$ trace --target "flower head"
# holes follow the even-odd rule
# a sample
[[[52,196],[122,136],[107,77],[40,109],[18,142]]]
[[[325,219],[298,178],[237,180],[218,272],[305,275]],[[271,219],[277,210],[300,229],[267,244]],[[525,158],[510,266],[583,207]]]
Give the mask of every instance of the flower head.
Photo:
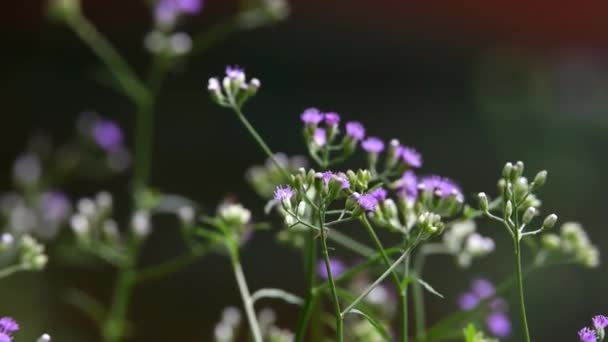
[[[594,330],[588,327],[585,327],[578,332],[578,334],[580,342],[597,342],[597,338],[596,334]]]
[[[480,300],[479,299],[474,293],[473,293],[468,292],[461,295],[458,300],[458,304],[461,310],[465,311],[469,311],[473,309],[478,305]]]
[[[378,200],[371,194],[362,194],[357,197],[357,202],[361,208],[365,210],[366,211],[372,211],[376,208],[378,204]]]
[[[338,113],[334,112],[328,112],[330,113],[325,113],[324,118],[326,124],[330,126],[334,126],[338,124],[340,121],[340,116]]]
[[[359,141],[363,139],[365,135],[365,129],[363,125],[359,122],[355,121],[351,121],[346,123],[346,135],[357,141]]]
[[[486,324],[490,332],[494,335],[498,337],[503,338],[509,335],[511,331],[511,324],[510,320],[507,315],[502,312],[492,312],[486,319]]]
[[[4,317],[0,318],[0,332],[8,334],[12,333],[18,330],[19,330],[19,324],[13,319],[9,317]]]
[[[244,69],[240,67],[235,65],[236,66],[227,66],[225,72],[226,76],[229,78],[233,80],[239,80],[244,81],[246,77],[245,76]]]
[[[472,281],[471,286],[473,293],[481,299],[485,299],[490,297],[494,295],[495,291],[495,287],[494,286],[489,280],[485,279],[476,279]]]
[[[12,337],[6,333],[0,332],[0,342],[12,342]]]
[[[387,193],[388,194],[386,190],[382,188],[378,188],[371,192],[370,195],[374,197],[378,202],[384,201],[387,197]]]
[[[107,151],[113,151],[121,147],[123,142],[123,134],[121,129],[115,122],[110,120],[101,119],[96,122],[92,128],[92,135],[94,140],[98,146]]]
[[[350,182],[346,174],[342,172],[341,172],[336,175],[341,184],[341,188],[342,190],[350,188]]]
[[[274,192],[274,199],[278,201],[290,200],[294,193],[293,189],[289,186],[284,186],[278,185],[280,186],[277,186]]]
[[[418,188],[417,177],[412,170],[407,170],[397,182],[397,191],[398,195],[403,196],[409,203],[413,202],[417,199],[418,193]]]
[[[446,198],[451,196],[455,196],[458,201],[463,201],[464,197],[460,188],[456,183],[449,179],[434,175],[423,177],[420,182],[419,186],[422,190],[426,190],[431,191],[436,195],[442,198]]]
[[[307,108],[300,116],[300,118],[302,122],[308,125],[317,125],[322,121],[324,117],[323,115],[318,109],[314,108]]]
[[[346,267],[341,260],[334,258],[330,258],[330,266],[332,277],[337,277],[341,275],[345,271]],[[326,265],[323,259],[317,265],[317,272],[319,276],[323,279],[328,279],[328,274]]]
[[[416,151],[415,149],[408,147],[401,147],[400,152],[401,157],[405,163],[411,167],[416,168],[418,168],[422,166],[422,158],[421,154]]]
[[[608,327],[608,317],[603,315],[597,315],[592,318],[592,321],[595,328],[599,330]]]
[[[319,146],[323,146],[327,143],[327,139],[326,130],[322,128],[316,128],[313,135],[313,140],[315,144]]]
[[[69,215],[71,211],[71,207],[70,202],[68,198],[63,192],[55,191],[50,191],[41,195],[40,202],[40,206],[43,217],[45,221],[53,223],[58,223],[66,220]]]
[[[377,154],[383,151],[385,147],[384,142],[380,139],[376,137],[369,137],[363,141],[361,145],[364,150],[369,153],[372,153]]]

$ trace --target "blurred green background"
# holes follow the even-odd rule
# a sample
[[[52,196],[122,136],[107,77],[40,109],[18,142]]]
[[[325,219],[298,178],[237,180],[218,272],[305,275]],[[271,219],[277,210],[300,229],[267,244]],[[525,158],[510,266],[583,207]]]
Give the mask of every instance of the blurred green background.
[[[256,213],[257,220],[269,220],[263,214],[263,202],[248,188],[243,175],[248,166],[261,163],[265,158],[231,113],[212,104],[205,90],[208,77],[221,74],[226,64],[238,64],[263,82],[260,94],[246,106],[246,114],[275,150],[301,155],[306,151],[300,139],[299,112],[310,106],[339,112],[344,118],[364,121],[370,134],[398,139],[424,153],[424,171],[450,176],[463,186],[469,203],[475,203],[474,194],[482,190],[493,194],[499,173],[505,161],[523,160],[531,173],[548,168],[550,179],[542,193],[544,213],[557,212],[561,221],[582,221],[593,239],[604,251],[608,246],[604,215],[607,203],[608,91],[608,22],[603,1],[574,2],[518,1],[501,4],[472,0],[449,4],[395,1],[295,0],[289,20],[274,26],[238,33],[211,48],[205,55],[192,59],[171,75],[160,96],[154,143],[152,184],[162,191],[182,194],[198,201],[210,212],[225,195],[235,195]],[[121,123],[131,133],[134,109],[124,98],[95,81],[101,64],[68,29],[48,22],[42,1],[6,1],[0,13],[2,82],[1,95],[2,125],[0,151],[0,190],[10,189],[12,159],[25,149],[29,135],[44,130],[60,143],[73,135],[75,118],[84,110],[94,110]],[[208,341],[223,306],[241,304],[226,258],[211,256],[174,277],[138,287],[129,315],[138,328],[136,341]],[[22,273],[0,283],[0,314],[17,317],[23,328],[16,341],[27,341],[46,330],[60,341],[97,341],[94,325],[61,298],[67,288],[78,287],[107,302],[114,274],[110,268],[84,270],[52,263],[44,273]],[[607,273],[604,265],[592,271],[565,266],[544,271],[528,279],[526,291],[530,326],[537,341],[574,341],[578,330],[595,314],[608,314]],[[473,276],[483,275],[498,282],[513,273],[510,240],[496,224],[482,221],[481,233],[497,238],[497,253],[474,263],[471,269],[460,273],[451,258],[437,257],[428,263],[426,280],[447,296],[444,300],[429,298],[428,314],[432,323],[456,308],[456,297]],[[150,14],[139,0],[84,0],[85,13],[123,51],[130,64],[143,73],[150,59],[141,42],[150,25]],[[296,252],[273,242],[273,232],[260,233],[245,247],[243,261],[251,288],[282,287],[300,294],[304,288],[301,262]],[[179,253],[181,247],[173,218],[159,217],[141,264],[150,264]],[[187,20],[182,29],[193,32],[206,29],[236,11],[236,1],[208,0],[201,16]],[[127,202],[128,175],[109,183],[74,183],[67,189],[74,198],[107,188],[117,194],[117,206]],[[285,328],[293,326],[297,315],[291,306],[274,305]],[[516,323],[516,306],[510,310]],[[354,225],[352,235],[361,236]]]

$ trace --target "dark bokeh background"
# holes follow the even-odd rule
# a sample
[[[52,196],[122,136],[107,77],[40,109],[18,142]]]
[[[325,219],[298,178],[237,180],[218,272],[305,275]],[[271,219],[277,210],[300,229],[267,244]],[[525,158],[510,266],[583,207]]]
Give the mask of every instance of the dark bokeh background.
[[[545,210],[557,212],[562,220],[582,220],[594,241],[604,249],[608,247],[604,216],[606,201],[608,105],[607,21],[605,1],[512,1],[505,4],[472,0],[456,2],[352,1],[295,0],[291,18],[279,25],[233,35],[170,76],[159,100],[154,151],[153,185],[164,191],[183,194],[211,209],[228,193],[236,195],[261,218],[263,205],[243,180],[245,168],[263,160],[263,155],[231,114],[212,104],[205,91],[207,77],[221,73],[225,64],[240,64],[262,81],[263,89],[246,109],[251,120],[274,148],[292,154],[305,152],[299,137],[298,113],[309,105],[340,112],[345,118],[363,120],[370,134],[398,138],[424,152],[425,171],[448,175],[462,184],[470,201],[477,191],[491,191],[504,161],[523,159],[531,173],[546,167],[551,179],[543,192]],[[0,12],[2,82],[1,99],[0,189],[9,189],[12,159],[23,150],[32,131],[45,130],[61,143],[73,134],[74,121],[81,110],[93,109],[131,129],[134,109],[124,98],[93,81],[99,62],[68,29],[48,23],[40,1],[6,1]],[[130,317],[139,329],[137,341],[210,341],[212,328],[225,304],[239,305],[238,293],[225,258],[211,256],[174,277],[141,286],[135,296]],[[18,317],[25,331],[17,341],[44,330],[53,333],[58,341],[95,341],[95,326],[61,299],[67,287],[79,287],[106,301],[114,278],[111,269],[86,270],[54,265],[42,274],[21,274],[3,282],[0,288],[0,314]],[[606,267],[591,271],[566,266],[545,271],[527,281],[530,324],[537,341],[575,340],[575,333],[593,314],[608,313]],[[430,322],[455,309],[455,297],[475,274],[499,281],[512,273],[510,241],[496,225],[488,224],[482,231],[498,239],[498,253],[474,264],[471,270],[458,274],[451,258],[437,258],[429,263],[426,279],[448,297],[444,300],[429,299]],[[140,42],[150,24],[149,12],[137,1],[111,0],[85,0],[85,12],[141,72],[150,61]],[[251,287],[282,287],[300,294],[304,286],[301,263],[296,252],[273,243],[272,233],[261,233],[245,249],[243,259]],[[176,222],[161,218],[141,261],[147,265],[179,253],[181,246],[174,231]],[[234,12],[237,4],[226,0],[208,0],[204,13],[183,27],[191,32],[202,30]],[[89,195],[99,188],[112,189],[126,203],[127,176],[113,183],[77,184],[69,189],[74,196]],[[295,311],[280,304],[276,306],[284,326],[294,325]]]

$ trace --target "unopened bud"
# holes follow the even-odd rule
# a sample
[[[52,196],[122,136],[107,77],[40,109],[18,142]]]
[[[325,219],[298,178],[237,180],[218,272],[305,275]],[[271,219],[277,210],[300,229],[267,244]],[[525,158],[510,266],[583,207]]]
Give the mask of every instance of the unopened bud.
[[[135,235],[141,238],[145,237],[149,234],[151,230],[149,213],[147,211],[139,210],[134,215],[132,219],[132,224],[131,222],[132,229]]]
[[[513,206],[511,201],[507,201],[505,207],[505,213],[506,217],[511,217],[513,212]]]
[[[524,224],[528,224],[532,221],[535,216],[537,212],[535,208],[533,207],[528,207],[525,212],[522,219]]]
[[[488,199],[486,194],[484,192],[480,192],[478,195],[479,202],[480,208],[482,211],[487,212],[489,207]]]
[[[37,342],[50,342],[51,340],[51,336],[48,334],[44,334],[42,335],[38,338]]]
[[[534,179],[533,184],[533,191],[535,191],[539,189],[545,184],[547,177],[547,171],[545,170],[541,170],[543,171],[538,172]]]
[[[513,167],[511,175],[511,179],[514,180],[515,180],[523,175],[524,169],[524,164],[522,161],[518,161]]]
[[[545,218],[543,222],[542,229],[545,230],[553,228],[558,218],[556,214],[550,214]]]
[[[177,210],[177,215],[182,223],[182,224],[187,225],[192,225],[194,221],[194,219],[195,213],[193,208],[189,206],[185,206],[180,208]]]
[[[14,238],[12,234],[8,233],[3,233],[0,237],[0,251],[10,248],[14,243]]]
[[[514,165],[510,162],[507,162],[504,167],[502,173],[503,177],[506,178],[510,178],[512,172],[513,166]]]

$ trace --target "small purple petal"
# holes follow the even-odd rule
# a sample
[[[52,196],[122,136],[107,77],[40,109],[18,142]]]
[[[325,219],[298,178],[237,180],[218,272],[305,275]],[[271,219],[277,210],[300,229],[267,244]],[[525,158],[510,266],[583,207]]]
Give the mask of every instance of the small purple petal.
[[[357,141],[359,141],[363,139],[365,135],[365,129],[363,125],[359,122],[356,121],[346,122],[346,135]]]
[[[330,126],[334,126],[338,124],[340,121],[340,117],[338,113],[333,112],[329,112],[324,115],[324,119],[326,124]]]
[[[313,136],[313,141],[319,146],[324,146],[327,142],[327,137],[325,129],[321,128],[316,128],[316,129]]]
[[[175,0],[178,9],[183,13],[192,15],[197,14],[200,12],[204,4],[205,3],[201,0]]]
[[[344,263],[340,260],[335,258],[330,258],[330,266],[332,277],[338,277],[345,271],[345,267]],[[322,279],[327,280],[328,276],[327,268],[324,260],[320,260],[317,265],[317,273]]]
[[[329,171],[326,171],[322,173],[320,177],[327,186],[331,180],[333,176],[333,172]]]
[[[494,286],[489,280],[483,279],[474,279],[471,284],[471,288],[473,292],[477,297],[481,299],[485,299],[490,297],[494,295],[495,291],[495,287]]]
[[[378,202],[384,201],[387,197],[388,194],[386,190],[382,188],[378,188],[371,192],[370,195],[374,197]]]
[[[378,203],[378,201],[373,195],[369,194],[363,194],[358,196],[357,201],[360,207],[366,211],[372,211],[377,207]]]
[[[417,177],[412,170],[408,170],[403,174],[401,178],[397,183],[397,191],[399,195],[404,197],[408,202],[414,202],[417,198],[418,194],[418,190]]]
[[[0,332],[2,332],[8,334],[12,333],[18,330],[19,330],[19,324],[13,319],[9,317],[3,317],[1,318],[0,319]]]
[[[288,186],[284,186],[278,185],[280,186],[277,186],[274,192],[274,199],[278,201],[288,200],[292,197],[294,193],[292,188]]]
[[[404,162],[408,165],[414,168],[418,168],[422,166],[422,156],[415,149],[408,147],[401,147],[400,154]]]
[[[3,332],[0,332],[0,342],[13,342],[12,337],[11,337],[7,334]]]
[[[308,125],[318,125],[323,119],[323,115],[318,109],[314,108],[307,108],[300,116],[300,118],[302,122]]]
[[[118,125],[114,121],[102,119],[96,122],[92,129],[93,138],[98,145],[103,149],[107,151],[113,151],[122,146],[123,140],[123,135],[122,131]]]
[[[608,317],[603,315],[597,315],[592,318],[592,321],[595,328],[599,330],[608,327]]]
[[[597,342],[597,337],[595,332],[592,328],[585,327],[578,332],[578,334],[580,342]]]
[[[346,174],[341,172],[337,174],[337,176],[341,183],[341,188],[342,190],[350,188],[350,183]]]
[[[384,150],[385,146],[383,141],[376,137],[368,137],[368,138],[364,140],[361,144],[362,148],[369,153],[373,153],[376,154],[381,152]]]
[[[458,304],[461,310],[465,311],[469,311],[475,308],[479,303],[479,299],[475,294],[471,293],[465,293],[460,296],[458,300]]]
[[[451,196],[455,196],[459,201],[463,201],[464,197],[458,185],[448,178],[444,178],[436,175],[429,176],[423,177],[419,184],[419,188],[426,191],[432,191],[436,195],[442,198],[446,198]]]
[[[511,324],[510,320],[507,315],[501,312],[494,312],[489,315],[486,319],[486,324],[489,330],[494,336],[498,337],[503,338],[509,335],[511,331]]]

